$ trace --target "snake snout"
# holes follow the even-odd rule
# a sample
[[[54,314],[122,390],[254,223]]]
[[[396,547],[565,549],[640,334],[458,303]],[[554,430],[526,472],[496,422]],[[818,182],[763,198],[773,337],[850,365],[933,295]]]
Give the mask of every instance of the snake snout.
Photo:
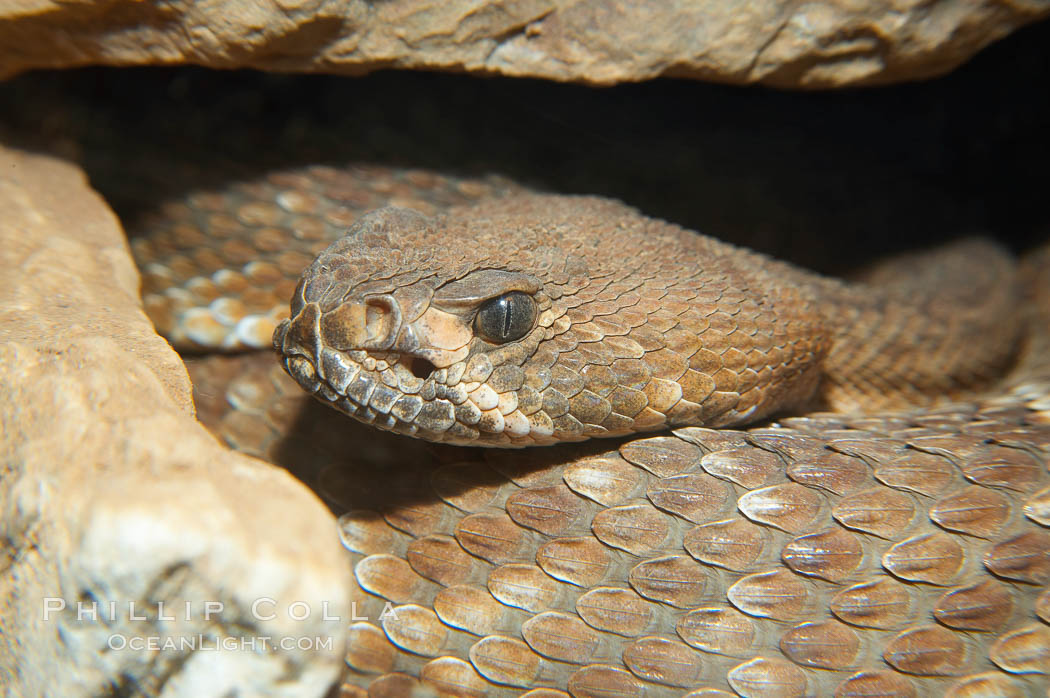
[[[273,347],[282,358],[286,369],[304,390],[312,393],[317,391],[320,386],[315,367],[320,351],[316,329],[319,312],[315,304],[307,304],[293,318],[284,320],[275,329],[273,337]]]

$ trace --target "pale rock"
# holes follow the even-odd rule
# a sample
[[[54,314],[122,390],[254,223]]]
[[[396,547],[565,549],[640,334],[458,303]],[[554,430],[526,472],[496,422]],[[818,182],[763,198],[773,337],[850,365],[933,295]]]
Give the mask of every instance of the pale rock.
[[[223,448],[195,419],[187,371],[177,355],[154,331],[141,308],[138,276],[116,219],[74,166],[49,158],[0,147],[0,264],[4,270],[0,295],[0,536],[4,541],[0,587],[0,693],[7,695],[97,695],[127,691],[169,696],[322,696],[341,671],[352,587],[333,519],[315,495],[283,470]],[[261,638],[314,645],[312,650],[259,651]],[[135,637],[174,641],[176,649],[131,649]],[[206,620],[203,605],[207,600],[224,606]],[[218,642],[242,643],[246,649],[214,649]],[[77,607],[89,612],[94,601],[97,616],[77,619]],[[166,603],[160,619],[157,601]]]

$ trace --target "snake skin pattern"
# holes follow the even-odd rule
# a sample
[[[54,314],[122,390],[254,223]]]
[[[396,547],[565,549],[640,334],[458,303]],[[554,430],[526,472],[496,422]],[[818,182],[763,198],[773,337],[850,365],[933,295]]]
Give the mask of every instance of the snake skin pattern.
[[[232,446],[286,466],[314,488],[340,516],[340,534],[354,567],[358,617],[352,627],[342,696],[807,696],[1046,696],[1050,659],[1050,384],[1042,333],[1026,349],[1026,370],[992,395],[924,407],[858,414],[811,413],[744,430],[686,426],[658,436],[514,451],[461,448],[372,433],[314,402],[266,355],[190,360],[202,420]],[[890,299],[859,293],[861,314],[807,321],[817,339],[794,356],[832,358],[841,333],[877,310],[898,318],[904,294],[925,310],[908,322],[960,313],[953,330],[930,336],[942,366],[957,366],[959,330],[996,307],[1007,332],[1017,332],[1016,289],[977,275],[968,304],[945,311],[943,297],[915,296],[922,282]],[[210,239],[209,225],[250,204],[246,191],[287,215],[280,194],[318,180],[285,173],[174,205],[153,224],[169,241],[191,212],[205,223],[190,239]],[[438,191],[456,191],[449,204],[515,194],[511,185],[436,179]],[[851,397],[881,374],[877,355],[852,359],[872,373],[823,399],[849,409]],[[293,214],[308,227],[325,218],[322,210],[343,209],[348,186]],[[981,380],[1012,358],[1018,342],[1012,335],[1006,349],[994,343],[975,365]],[[800,408],[813,398],[804,357],[775,363],[798,382]],[[813,293],[846,287],[802,275],[791,292],[813,304]],[[217,302],[208,284],[237,273],[188,278],[210,313]],[[775,404],[765,391],[738,411],[744,420]],[[916,382],[893,381],[895,405],[914,397]],[[901,266],[873,274],[874,279],[917,279],[913,270]],[[144,269],[162,265],[148,255],[162,245],[135,242]],[[177,298],[185,311],[196,303],[184,290],[157,291],[152,294]],[[1037,320],[1045,324],[1046,295],[1028,301]],[[975,387],[957,375],[939,386],[949,391]],[[577,419],[586,435],[605,435],[598,422]],[[378,181],[403,182],[414,174],[382,172]],[[582,326],[598,322],[565,308],[563,314]],[[749,255],[778,274],[800,272]],[[735,302],[759,318],[754,295]],[[507,208],[481,206],[490,221]],[[716,317],[711,338],[729,335]],[[282,225],[263,222],[248,226],[248,232]],[[1047,265],[1033,264],[1045,287]],[[460,297],[483,297],[476,284]],[[719,398],[716,422],[731,400]],[[730,256],[747,253],[710,243]],[[673,237],[678,229],[650,223]],[[902,375],[927,375],[912,365]],[[346,338],[345,324],[331,335]]]

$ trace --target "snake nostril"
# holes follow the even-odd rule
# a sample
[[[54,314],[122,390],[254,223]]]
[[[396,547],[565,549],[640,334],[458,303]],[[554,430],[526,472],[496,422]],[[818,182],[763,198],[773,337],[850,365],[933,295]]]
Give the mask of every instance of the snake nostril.
[[[390,295],[372,295],[361,301],[351,301],[342,303],[325,313],[320,321],[320,330],[324,341],[328,346],[342,351],[358,349],[384,351],[389,350],[396,340],[401,328],[401,317],[400,308]]]
[[[382,300],[378,299],[370,299],[365,306],[365,324],[364,328],[368,343],[372,345],[378,344],[388,340],[391,333],[391,321],[393,314],[390,310],[390,305]]]
[[[393,296],[386,294],[367,296],[365,302],[364,329],[366,340],[363,346],[368,349],[388,350],[393,345],[401,328],[401,315],[400,308]]]
[[[409,364],[410,370],[415,377],[425,380],[436,370],[436,366],[427,359],[420,357],[412,357]]]

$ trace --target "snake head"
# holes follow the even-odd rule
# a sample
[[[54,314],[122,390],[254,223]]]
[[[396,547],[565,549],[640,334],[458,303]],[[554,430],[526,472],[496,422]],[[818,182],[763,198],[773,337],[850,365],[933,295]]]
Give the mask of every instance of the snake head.
[[[515,447],[620,435],[682,423],[723,424],[752,417],[766,408],[761,390],[773,375],[759,364],[799,363],[794,354],[779,351],[771,331],[756,339],[753,330],[772,321],[771,303],[756,297],[753,279],[731,263],[741,251],[641,215],[620,203],[591,197],[520,195],[450,212],[433,220],[408,209],[385,208],[360,218],[344,238],[332,244],[305,271],[292,298],[290,318],[278,326],[273,341],[287,372],[308,392],[348,415],[381,428],[430,440],[456,444]]]

